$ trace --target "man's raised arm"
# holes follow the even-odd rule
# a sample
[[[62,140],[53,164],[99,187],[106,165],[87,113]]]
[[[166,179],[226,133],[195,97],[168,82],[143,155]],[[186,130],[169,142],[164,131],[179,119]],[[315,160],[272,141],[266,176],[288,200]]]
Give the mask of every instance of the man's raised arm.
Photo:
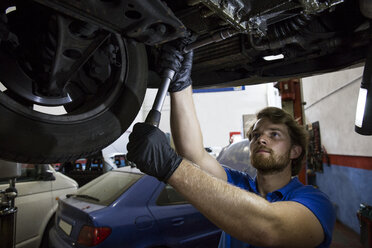
[[[199,121],[198,121],[192,95],[192,87],[190,86],[180,92],[171,93],[171,127],[174,143],[177,151],[180,155],[196,164],[203,170],[223,180],[227,180],[226,174],[224,170],[215,158],[208,154],[204,148],[203,139],[200,127]]]
[[[161,68],[171,68],[176,72],[170,85],[169,90],[171,97],[171,128],[175,146],[178,154],[198,165],[200,168],[216,177],[226,180],[226,173],[219,163],[205,151],[199,123],[197,118],[192,95],[192,86],[191,74],[193,55],[193,51],[183,55],[183,48],[187,43],[187,39],[182,39],[165,45],[162,50],[162,54],[160,64]]]

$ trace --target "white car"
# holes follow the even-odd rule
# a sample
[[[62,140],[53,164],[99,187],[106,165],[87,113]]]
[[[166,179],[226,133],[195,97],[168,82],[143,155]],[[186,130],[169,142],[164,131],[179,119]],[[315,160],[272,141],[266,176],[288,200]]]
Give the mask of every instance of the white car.
[[[54,221],[54,215],[57,208],[59,197],[63,198],[68,194],[72,194],[76,192],[78,185],[74,180],[56,171],[48,164],[21,164],[21,176],[16,179],[15,187],[18,191],[18,195],[15,199],[15,205],[18,209],[16,220],[16,248],[24,248],[47,247],[48,237],[48,233]],[[4,179],[0,179],[0,191],[9,187],[8,180]]]

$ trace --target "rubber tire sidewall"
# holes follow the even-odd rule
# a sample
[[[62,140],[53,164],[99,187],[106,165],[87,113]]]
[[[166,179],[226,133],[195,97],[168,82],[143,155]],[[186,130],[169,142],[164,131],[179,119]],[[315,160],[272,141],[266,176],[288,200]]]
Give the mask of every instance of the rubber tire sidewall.
[[[105,111],[96,116],[79,122],[63,123],[50,122],[29,117],[11,109],[5,102],[7,98],[0,95],[0,157],[6,160],[19,162],[40,163],[53,163],[74,160],[78,158],[85,157],[98,151],[107,146],[117,139],[122,133],[126,131],[135,118],[140,109],[146,92],[147,82],[147,71],[148,71],[146,50],[144,44],[124,40],[127,49],[127,67],[126,80],[120,95],[112,105],[107,107]]]

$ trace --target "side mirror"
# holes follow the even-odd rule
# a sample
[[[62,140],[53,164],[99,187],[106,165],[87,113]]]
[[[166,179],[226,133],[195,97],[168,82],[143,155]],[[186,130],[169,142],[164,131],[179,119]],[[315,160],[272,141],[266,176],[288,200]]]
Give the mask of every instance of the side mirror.
[[[57,179],[55,177],[53,171],[48,169],[49,170],[45,170],[43,174],[43,181],[53,181]]]
[[[38,180],[47,181],[52,181],[56,179],[52,170],[49,169],[49,165],[47,164],[37,164],[35,168],[36,170]]]

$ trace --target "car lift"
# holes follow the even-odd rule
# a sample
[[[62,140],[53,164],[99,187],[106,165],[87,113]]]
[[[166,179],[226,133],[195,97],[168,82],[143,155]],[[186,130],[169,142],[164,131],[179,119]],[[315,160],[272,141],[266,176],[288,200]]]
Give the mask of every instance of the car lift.
[[[0,170],[1,172],[0,179],[5,179],[9,180],[9,187],[4,190],[0,190],[0,241],[0,248],[14,248],[16,239],[16,221],[17,207],[15,207],[15,198],[17,195],[17,191],[15,187],[16,178],[21,175],[21,164],[17,163],[0,160]]]

